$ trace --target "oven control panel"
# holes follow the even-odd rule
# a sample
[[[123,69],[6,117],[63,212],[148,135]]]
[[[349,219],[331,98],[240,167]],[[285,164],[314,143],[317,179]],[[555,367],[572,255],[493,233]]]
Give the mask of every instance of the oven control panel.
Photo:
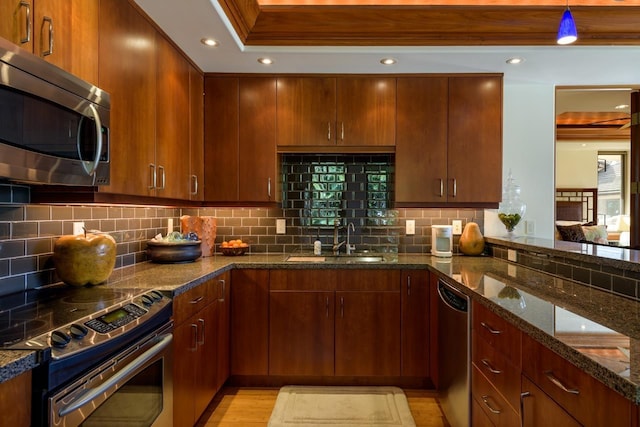
[[[147,313],[147,310],[130,303],[122,307],[98,317],[85,322],[84,325],[99,333],[108,333],[125,325],[133,321]]]

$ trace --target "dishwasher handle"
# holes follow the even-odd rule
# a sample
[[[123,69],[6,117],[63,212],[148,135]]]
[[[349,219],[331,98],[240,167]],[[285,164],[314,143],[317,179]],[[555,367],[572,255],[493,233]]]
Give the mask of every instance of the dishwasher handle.
[[[468,297],[462,295],[454,288],[443,281],[439,279],[437,288],[440,299],[449,307],[454,310],[465,313],[468,312],[468,307],[469,301]]]

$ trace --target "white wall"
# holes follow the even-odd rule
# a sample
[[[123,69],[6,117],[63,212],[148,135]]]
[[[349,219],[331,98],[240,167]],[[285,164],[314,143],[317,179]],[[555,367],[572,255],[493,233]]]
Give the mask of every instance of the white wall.
[[[523,221],[515,230],[516,235],[524,235],[524,221],[528,221],[534,221],[535,237],[552,239],[554,235],[553,231],[555,186],[554,182],[555,134],[555,86],[550,84],[538,84],[516,83],[505,81],[503,99],[503,180],[505,179],[510,168],[517,184],[521,185],[521,197],[528,206]],[[506,236],[506,230],[497,217],[497,210],[486,210],[485,215],[485,236]]]

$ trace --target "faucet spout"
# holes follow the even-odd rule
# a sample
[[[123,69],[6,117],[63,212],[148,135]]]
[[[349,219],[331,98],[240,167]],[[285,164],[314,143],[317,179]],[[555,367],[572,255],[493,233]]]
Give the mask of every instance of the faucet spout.
[[[350,244],[350,233],[352,230],[355,234],[355,225],[351,221],[347,226],[347,234],[346,247],[346,251],[347,255],[350,255],[353,250],[355,250],[355,245]]]
[[[340,219],[336,218],[334,221],[334,234],[332,250],[334,255],[338,255],[340,247],[346,242],[341,242],[339,241],[339,237]]]

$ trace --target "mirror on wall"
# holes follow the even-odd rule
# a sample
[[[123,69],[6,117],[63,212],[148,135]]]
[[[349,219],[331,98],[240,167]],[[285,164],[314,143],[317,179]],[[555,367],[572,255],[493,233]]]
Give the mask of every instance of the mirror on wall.
[[[556,240],[590,241],[594,243],[618,246],[629,246],[631,221],[630,216],[630,110],[631,92],[638,88],[630,87],[557,87],[556,92],[556,165],[555,175],[556,191]]]

